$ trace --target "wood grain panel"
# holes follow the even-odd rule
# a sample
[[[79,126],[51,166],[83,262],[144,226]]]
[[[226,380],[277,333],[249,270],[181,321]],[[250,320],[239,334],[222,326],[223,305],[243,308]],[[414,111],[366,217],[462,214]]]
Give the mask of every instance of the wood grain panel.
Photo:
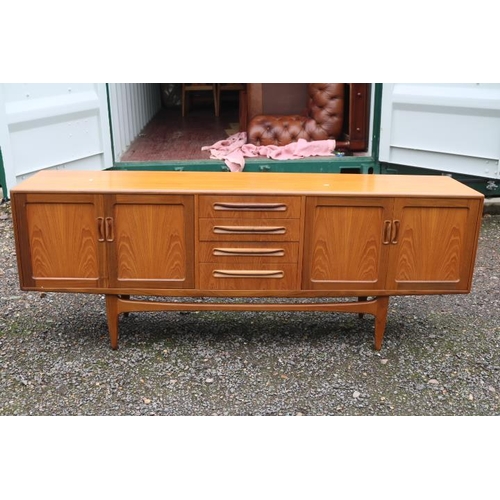
[[[377,281],[381,243],[382,209],[351,207],[336,207],[334,208],[319,208],[316,215],[317,228],[315,234],[314,263],[312,267],[311,280],[316,281]]]
[[[466,290],[470,288],[474,263],[471,255],[475,255],[474,248],[477,237],[477,221],[480,208],[476,202],[468,200],[424,199],[419,200],[401,199],[396,202],[394,217],[399,220],[400,228],[397,237],[397,244],[391,245],[391,266],[387,282],[388,289],[418,291],[422,292],[426,290],[435,293],[439,291]]]
[[[113,286],[130,286],[153,287],[157,286],[174,287],[193,286],[194,268],[194,245],[192,211],[192,197],[187,197],[179,202],[168,203],[167,199],[151,197],[148,199],[140,198],[140,203],[134,203],[133,195],[127,199],[119,198],[124,202],[114,204],[112,212],[114,240],[110,247],[114,264],[110,277]]]
[[[184,279],[186,274],[186,252],[184,234],[184,212],[182,206],[142,205],[122,205],[116,207],[115,213],[116,221],[116,243],[118,250],[117,272],[119,280],[156,279]]]
[[[49,278],[79,279],[97,280],[99,276],[99,266],[97,228],[94,205],[90,203],[49,203],[27,203],[26,210],[33,277],[35,280]]]
[[[391,215],[391,201],[381,204],[367,201],[365,207],[361,202],[355,203],[348,200],[340,200],[315,198],[308,201],[307,214],[303,278],[304,288],[344,289],[348,290],[354,287],[377,288],[385,277],[384,275],[387,265],[388,247],[383,244],[384,234],[384,221]]]
[[[461,260],[468,212],[466,208],[457,209],[409,207],[404,210],[399,237],[395,277],[396,281],[458,281],[460,277]]]

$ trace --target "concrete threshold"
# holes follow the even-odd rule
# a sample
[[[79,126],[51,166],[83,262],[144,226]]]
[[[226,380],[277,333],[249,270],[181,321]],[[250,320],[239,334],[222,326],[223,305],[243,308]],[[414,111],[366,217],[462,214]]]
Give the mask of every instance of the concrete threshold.
[[[484,205],[483,213],[486,214],[496,214],[494,215],[500,214],[500,197],[495,197],[497,198],[485,198]]]

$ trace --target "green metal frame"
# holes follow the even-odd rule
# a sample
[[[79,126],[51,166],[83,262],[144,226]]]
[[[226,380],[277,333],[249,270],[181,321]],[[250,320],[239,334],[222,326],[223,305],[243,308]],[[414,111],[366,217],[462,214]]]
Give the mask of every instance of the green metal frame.
[[[321,173],[378,173],[377,167],[372,157],[336,157],[326,158],[309,158],[283,161],[255,158],[245,159],[245,171],[252,172],[281,172],[302,173],[306,172]],[[153,170],[157,171],[166,170],[189,171],[230,171],[223,161],[215,160],[184,160],[182,161],[156,162],[118,162],[109,170]]]
[[[497,179],[491,179],[463,174],[453,173],[430,169],[396,164],[380,163],[380,174],[405,175],[417,175],[438,176],[447,175],[472,188],[481,193],[486,197],[496,197],[500,196],[500,181]]]
[[[113,164],[114,166],[116,163],[115,158],[115,154],[114,141],[112,125],[111,106],[109,87],[109,83],[106,83],[106,89],[107,107],[110,130],[111,151]]]
[[[245,161],[245,171],[253,172],[330,173],[381,173],[378,160],[381,111],[382,85],[378,82],[375,86],[374,97],[374,114],[372,128],[372,150],[370,156],[344,156],[307,158],[298,160],[272,160],[265,158],[250,158]],[[228,168],[223,161],[215,160],[183,160],[160,162],[116,162],[113,148],[113,166],[109,170],[153,170],[157,171],[166,170],[191,171],[227,171]],[[108,104],[109,102],[109,90],[108,92]],[[110,125],[112,130],[111,116]]]
[[[6,182],[6,177],[3,160],[2,153],[0,147],[0,184],[2,187],[3,196],[1,201],[3,202],[8,200],[8,190]]]

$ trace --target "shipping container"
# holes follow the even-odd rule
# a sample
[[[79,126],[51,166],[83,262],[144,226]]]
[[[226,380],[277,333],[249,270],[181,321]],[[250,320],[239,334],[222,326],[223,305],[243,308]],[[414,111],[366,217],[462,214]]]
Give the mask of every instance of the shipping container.
[[[214,110],[213,93],[200,93],[190,98],[191,106],[182,117],[182,83],[5,83],[0,85],[0,181],[4,199],[8,199],[8,190],[38,170],[49,169],[101,170],[105,169],[228,170],[223,160],[213,160],[202,147],[244,130],[249,118],[258,111],[285,112],[294,100],[296,108],[306,101],[306,84],[245,84],[219,96],[219,111]],[[361,148],[336,152],[334,156],[278,161],[267,158],[249,158],[245,163],[245,170],[252,171],[395,173],[399,174],[450,175],[490,196],[500,196],[500,83],[417,83],[346,84],[345,130],[351,134],[356,88],[367,89],[356,119],[362,123],[360,134],[367,139]],[[191,152],[188,158],[180,145],[180,139],[188,142]]]

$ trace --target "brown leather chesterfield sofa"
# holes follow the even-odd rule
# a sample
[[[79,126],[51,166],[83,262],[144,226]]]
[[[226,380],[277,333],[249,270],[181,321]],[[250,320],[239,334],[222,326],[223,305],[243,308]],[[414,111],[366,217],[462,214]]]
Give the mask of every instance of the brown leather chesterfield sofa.
[[[247,125],[247,141],[252,144],[265,146],[272,145],[283,146],[302,138],[308,141],[332,139],[337,140],[337,148],[349,151],[361,151],[366,150],[368,144],[369,84],[323,83],[308,83],[307,88],[308,95],[304,97],[305,111],[301,114],[264,114],[260,113],[250,119]]]

